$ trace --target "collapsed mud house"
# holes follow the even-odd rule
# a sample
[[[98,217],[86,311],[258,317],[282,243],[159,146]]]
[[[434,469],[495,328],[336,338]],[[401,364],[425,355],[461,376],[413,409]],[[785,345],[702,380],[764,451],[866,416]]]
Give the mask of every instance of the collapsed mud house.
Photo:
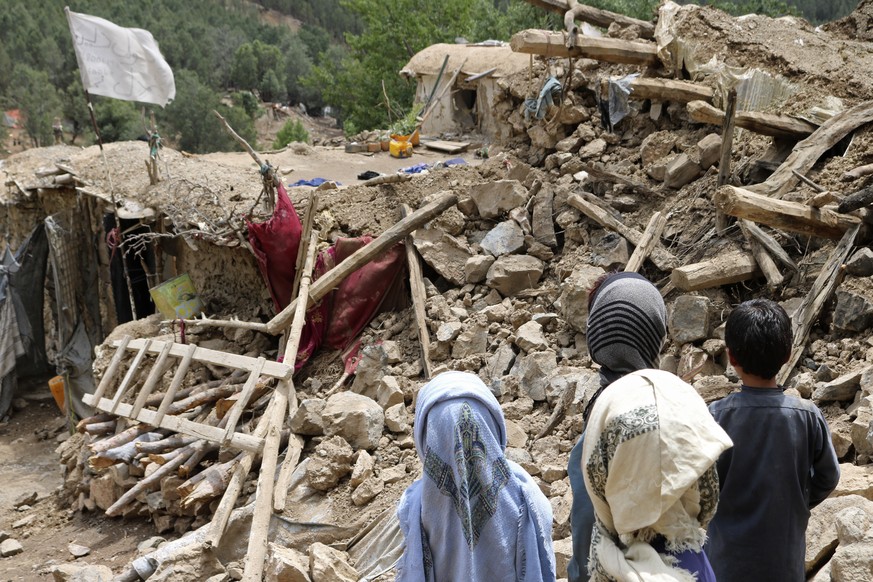
[[[424,265],[420,279],[411,253],[411,300],[375,317],[363,332],[356,358],[323,349],[291,377],[307,297],[322,297],[348,270],[343,262],[310,282],[314,251],[301,254],[298,302],[275,308],[246,242],[240,217],[256,205],[261,182],[208,161],[167,151],[165,181],[150,186],[134,143],[107,147],[114,170],[111,186],[95,149],[47,148],[9,159],[6,166],[11,247],[56,209],[97,205],[81,236],[94,238],[110,187],[138,213],[150,207],[168,237],[159,238],[164,276],[188,271],[213,321],[168,324],[155,316],[120,326],[95,350],[100,412],[58,449],[66,471],[65,497],[73,507],[153,520],[160,531],[195,531],[132,562],[119,579],[173,580],[177,576],[258,579],[262,566],[271,581],[296,571],[301,579],[388,579],[401,542],[392,513],[402,491],[420,472],[410,431],[415,395],[429,374],[452,368],[478,372],[499,398],[508,420],[509,455],[536,476],[553,504],[559,570],[570,555],[567,456],[580,431],[578,412],[599,384],[585,347],[585,294],[604,269],[639,270],[659,285],[670,309],[670,336],[661,365],[688,379],[709,402],[736,390],[737,377],[726,363],[721,325],[733,304],[752,296],[774,297],[794,315],[795,350],[781,377],[790,391],[820,404],[831,426],[843,474],[835,495],[814,511],[808,532],[807,573],[816,580],[851,580],[869,571],[872,541],[866,533],[873,518],[873,352],[868,331],[873,315],[867,181],[873,112],[867,46],[850,32],[873,13],[873,4],[863,1],[851,17],[820,31],[797,19],[732,18],[713,9],[664,3],[654,25],[585,8],[577,17],[609,30],[601,37],[522,31],[511,42],[515,51],[537,55],[530,67],[499,79],[492,107],[506,150],[479,166],[437,170],[399,183],[320,190],[315,212],[299,192],[292,199],[312,219],[322,247],[339,235],[384,234],[371,243],[388,247],[408,234]],[[110,291],[103,276],[102,313],[110,318]],[[403,204],[422,209],[402,221],[395,210]],[[534,2],[565,11],[565,2]]]

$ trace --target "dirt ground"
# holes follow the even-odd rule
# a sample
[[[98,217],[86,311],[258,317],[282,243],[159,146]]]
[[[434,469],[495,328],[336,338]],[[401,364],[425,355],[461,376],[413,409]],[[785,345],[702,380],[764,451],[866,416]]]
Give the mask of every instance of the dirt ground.
[[[56,490],[62,485],[62,474],[55,449],[66,433],[63,429],[55,436],[54,427],[63,425],[63,418],[53,401],[46,385],[42,382],[21,388],[19,393],[27,394],[27,406],[13,413],[7,421],[0,424],[0,532],[5,532],[22,544],[24,551],[18,555],[0,559],[0,582],[39,581],[54,580],[51,571],[54,566],[68,562],[106,565],[116,571],[135,557],[137,545],[156,534],[152,524],[144,520],[109,519],[100,513],[79,513],[59,505]],[[32,493],[38,494],[36,503],[23,510],[14,508],[15,500]],[[89,555],[76,559],[68,550],[69,543],[91,548]],[[25,525],[14,527],[20,520],[31,520]]]

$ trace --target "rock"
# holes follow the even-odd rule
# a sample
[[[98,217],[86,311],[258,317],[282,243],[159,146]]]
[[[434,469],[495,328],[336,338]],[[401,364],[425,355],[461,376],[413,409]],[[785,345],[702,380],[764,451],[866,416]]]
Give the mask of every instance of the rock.
[[[867,533],[873,523],[873,515],[861,508],[857,507],[848,507],[841,510],[836,514],[835,519],[836,530],[838,539],[840,545],[846,545],[864,541],[868,534]],[[870,541],[873,541],[873,530],[869,533],[871,537]]]
[[[861,508],[873,517],[873,502],[858,495],[846,495],[838,497],[832,497],[825,500],[811,511],[806,536],[806,546],[805,569],[807,574],[819,567],[831,554],[838,543],[836,524],[836,515],[845,508]]]
[[[290,429],[297,434],[308,436],[316,436],[324,434],[324,423],[322,417],[322,413],[326,404],[325,400],[314,398],[302,400],[290,423]]]
[[[857,466],[851,463],[840,463],[840,469],[841,473],[839,483],[834,491],[831,495],[835,497],[847,495],[859,495],[873,501],[873,465],[861,466]]]
[[[377,344],[366,345],[361,351],[361,357],[356,369],[354,380],[351,387],[352,392],[373,398],[379,384],[385,373],[385,368],[387,365],[387,355],[382,345],[377,343]]]
[[[641,159],[643,166],[647,166],[665,157],[670,154],[675,146],[677,139],[673,132],[667,131],[657,131],[646,136],[641,143],[640,149]]]
[[[404,402],[404,395],[399,382],[395,376],[383,376],[375,386],[367,386],[361,394],[376,401],[383,409],[383,410]],[[352,390],[357,392],[354,388],[353,383]]]
[[[380,343],[385,355],[385,362],[389,365],[394,365],[404,361],[402,350],[398,342],[391,340],[386,340]]]
[[[512,448],[523,449],[526,445],[528,440],[528,436],[524,429],[517,423],[511,420],[505,420],[507,439],[507,446]]]
[[[156,549],[163,543],[167,541],[166,538],[159,536],[153,536],[141,542],[137,546],[137,553],[141,555],[148,553]]]
[[[833,401],[850,401],[855,397],[855,393],[860,389],[860,381],[863,371],[861,370],[845,374],[829,382],[818,384],[811,398],[816,402]]]
[[[531,141],[531,145],[542,150],[553,150],[559,142],[566,137],[562,131],[556,131],[547,129],[541,124],[531,126],[527,129],[527,133]]]
[[[379,477],[371,476],[354,489],[351,495],[351,499],[355,506],[361,506],[368,503],[384,490],[384,481]]]
[[[871,580],[871,573],[873,573],[873,540],[847,545],[840,544],[830,562],[831,580],[838,582],[867,582]]]
[[[700,377],[725,375],[726,370],[716,362],[703,350],[691,344],[685,344],[680,356],[676,374],[683,378],[688,377],[694,380]]]
[[[469,193],[475,203],[481,218],[491,219],[496,218],[509,211],[526,203],[528,198],[528,191],[518,180],[496,180],[498,181],[485,182],[472,186]]]
[[[399,403],[391,407],[385,409],[385,425],[391,432],[400,433],[405,433],[409,431],[409,425],[408,414],[405,406],[403,403]]]
[[[722,139],[720,135],[712,133],[706,136],[697,144],[697,148],[699,155],[699,164],[702,169],[706,170],[720,160],[721,155]]]
[[[35,491],[31,491],[33,492],[24,493],[18,496],[13,503],[13,508],[18,508],[27,505],[31,506],[35,504],[38,498],[38,493]]]
[[[487,361],[485,371],[486,371],[485,378],[499,378],[505,375],[512,367],[516,359],[516,354],[510,343],[504,342],[497,350]]]
[[[380,471],[380,477],[385,484],[392,484],[401,481],[407,476],[406,465],[401,463]]]
[[[873,275],[873,251],[868,247],[862,247],[853,254],[846,264],[846,269],[848,274],[860,277],[868,277]]]
[[[452,283],[459,286],[465,284],[465,266],[467,261],[473,254],[466,242],[437,229],[421,228],[415,231],[413,238],[414,244],[425,262],[429,265],[438,273]]]
[[[567,476],[566,466],[556,465],[547,465],[542,468],[541,475],[542,479],[548,483],[552,483],[560,480]]]
[[[580,149],[578,153],[579,158],[584,160],[586,159],[599,158],[606,151],[607,145],[606,141],[600,138],[597,138]]]
[[[668,327],[671,336],[676,342],[681,344],[694,342],[707,337],[709,332],[710,320],[710,301],[706,296],[688,295],[681,295],[674,301],[669,320]]]
[[[556,352],[548,350],[530,353],[526,356],[518,357],[510,373],[518,379],[522,392],[535,401],[542,401],[546,399],[545,384],[544,380],[557,368]]]
[[[574,135],[569,136],[561,140],[555,145],[555,149],[559,152],[572,152],[577,151],[581,145],[582,141],[579,137]]]
[[[535,287],[543,274],[544,264],[540,259],[526,255],[507,255],[497,259],[487,273],[486,282],[488,286],[497,290],[505,297],[510,297],[525,289]]]
[[[87,556],[91,551],[89,547],[73,543],[69,543],[68,546],[68,550],[73,557],[77,558]]]
[[[570,534],[570,514],[572,506],[572,497],[569,491],[561,497],[553,497],[549,500],[552,506],[553,518],[553,535],[557,537],[564,537]]]
[[[466,282],[475,284],[484,281],[490,268],[496,260],[494,256],[486,255],[472,255],[466,262],[464,268]]]
[[[686,153],[682,153],[671,160],[666,166],[664,176],[664,184],[670,188],[678,189],[696,179],[702,174],[702,170],[699,164],[695,161]]]
[[[484,322],[475,319],[457,338],[452,347],[452,358],[461,359],[477,354],[481,354],[487,352],[488,329]]]
[[[318,542],[309,545],[309,563],[312,582],[357,582],[359,573],[348,563],[348,557],[345,553]]]
[[[455,340],[464,328],[463,324],[458,321],[452,321],[441,324],[437,330],[436,335],[436,339],[441,342],[447,342]]]
[[[598,278],[606,272],[601,268],[583,264],[574,269],[569,277],[561,283],[560,308],[561,315],[571,327],[578,331],[584,332],[587,328],[588,304],[588,296],[589,292]]]
[[[542,325],[534,321],[530,321],[520,326],[516,331],[516,345],[523,350],[528,353],[536,351],[541,351],[546,349],[550,346],[544,335]]]
[[[503,255],[515,253],[524,247],[524,233],[519,225],[513,220],[508,220],[500,223],[487,233],[480,244],[483,249],[495,257],[499,257]]]
[[[112,475],[108,472],[92,477],[89,484],[89,498],[95,503],[97,507],[105,511],[124,493],[124,489],[114,482]]]
[[[5,531],[0,530],[0,542],[5,541],[5,540],[10,538],[10,535]]]
[[[838,330],[854,332],[863,331],[873,325],[873,302],[868,298],[860,293],[839,289],[836,294],[837,302],[833,312],[833,326]]]
[[[873,411],[868,407],[863,407],[858,409],[856,417],[851,426],[851,439],[855,449],[856,455],[869,457],[873,456],[873,446],[867,439],[873,420]]]
[[[568,574],[567,570],[569,562],[572,558],[573,554],[572,538],[570,537],[552,542],[556,560],[556,572],[558,578],[567,578]]]
[[[815,388],[816,381],[812,373],[808,372],[801,372],[793,377],[789,383],[789,387],[796,389],[800,393],[803,398],[810,399]]]
[[[695,381],[693,386],[707,404],[722,399],[735,391],[740,387],[722,375],[716,376],[705,376]]]
[[[30,525],[35,522],[36,518],[36,514],[32,514],[28,516],[13,522],[12,527],[14,529],[19,529]]]
[[[847,414],[842,414],[836,419],[830,418],[826,418],[831,431],[832,442],[838,459],[845,457],[848,453],[853,444],[852,439],[852,423]]]
[[[611,231],[603,231],[602,235],[598,238],[592,240],[591,253],[591,264],[610,270],[626,264],[630,257],[630,248],[626,239],[620,235]]]
[[[8,557],[16,555],[23,552],[23,547],[20,542],[13,538],[9,538],[0,543],[0,557]]]
[[[349,443],[339,436],[334,436],[323,441],[316,447],[314,452],[309,458],[305,474],[307,482],[312,488],[321,491],[327,491],[335,487],[341,479],[352,471],[352,461],[354,457],[354,453]]]
[[[54,566],[51,571],[53,578],[56,582],[109,582],[113,580],[113,573],[109,567],[102,565],[93,565],[74,563],[68,563]]]
[[[309,573],[309,561],[306,555],[292,548],[285,547],[269,542],[268,557],[265,567],[264,578],[265,582],[312,582]]]
[[[349,392],[342,392],[333,395],[328,399],[322,415],[325,423],[325,434],[329,436],[340,435],[355,449],[376,449],[381,437],[384,424],[384,412],[377,402],[365,396]]]
[[[374,474],[375,461],[367,451],[363,450],[358,452],[358,457],[355,463],[350,480],[350,484],[352,487],[356,487]]]
[[[160,562],[152,575],[148,577],[149,582],[172,582],[200,580],[205,580],[217,574],[225,574],[225,569],[213,552],[205,552],[200,544],[185,545],[182,549],[167,556]]]
[[[543,184],[535,198],[532,214],[532,227],[533,235],[537,241],[546,246],[552,248],[557,247],[557,240],[554,225],[554,191],[551,184]]]

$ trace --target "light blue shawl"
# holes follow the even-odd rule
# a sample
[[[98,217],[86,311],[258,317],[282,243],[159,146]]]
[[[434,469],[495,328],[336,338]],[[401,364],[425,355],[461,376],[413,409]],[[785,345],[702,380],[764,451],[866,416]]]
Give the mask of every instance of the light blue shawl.
[[[551,539],[552,513],[550,504],[528,473],[504,456],[506,431],[503,413],[496,399],[476,375],[460,372],[448,372],[440,375],[423,387],[418,396],[415,418],[414,438],[418,454],[424,466],[423,475],[405,491],[398,509],[399,523],[405,539],[404,554],[398,564],[397,582],[506,581],[542,582],[555,580],[555,560]]]

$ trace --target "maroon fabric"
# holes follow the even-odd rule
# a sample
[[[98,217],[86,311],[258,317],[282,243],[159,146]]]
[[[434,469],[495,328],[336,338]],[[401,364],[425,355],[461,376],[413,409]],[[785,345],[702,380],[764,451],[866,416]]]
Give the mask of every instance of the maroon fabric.
[[[295,265],[302,232],[302,223],[284,187],[280,182],[277,189],[277,201],[272,217],[265,222],[258,224],[247,221],[249,241],[256,257],[260,271],[269,289],[277,313],[290,303],[295,275]]]

